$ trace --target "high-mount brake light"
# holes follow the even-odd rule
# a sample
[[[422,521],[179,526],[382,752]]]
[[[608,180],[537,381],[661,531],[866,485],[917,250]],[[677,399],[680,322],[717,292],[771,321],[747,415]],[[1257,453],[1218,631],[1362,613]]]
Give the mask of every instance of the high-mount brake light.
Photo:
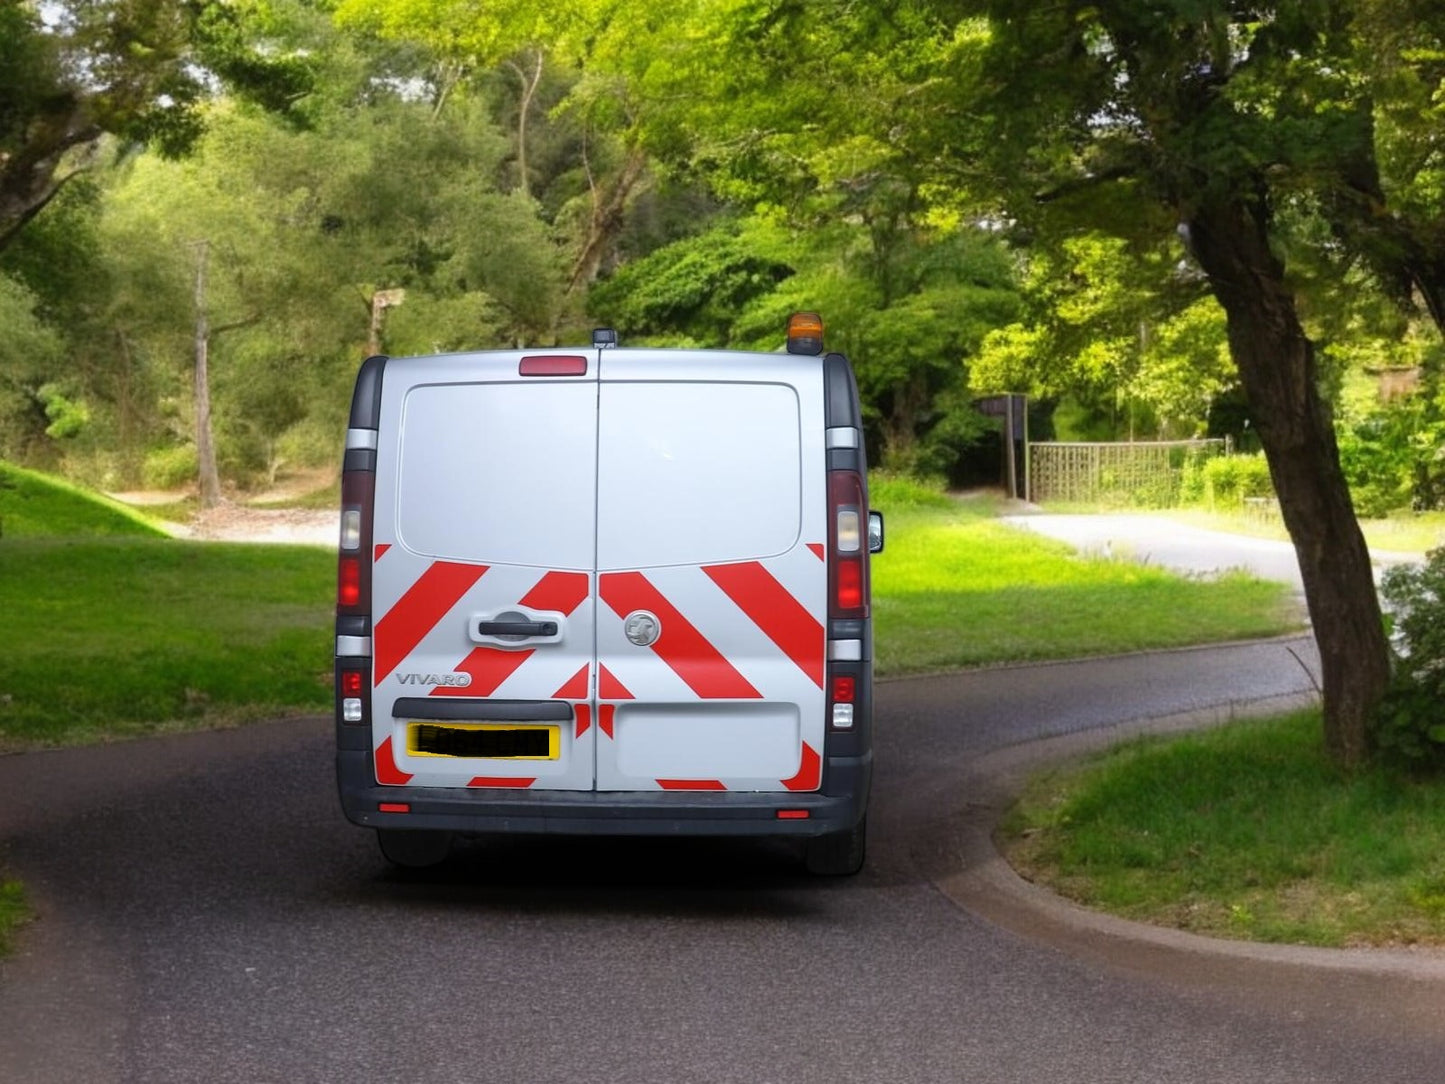
[[[588,369],[588,360],[585,356],[575,355],[535,355],[522,358],[519,364],[519,376],[585,376]]]
[[[817,355],[823,353],[824,326],[821,318],[817,313],[801,312],[790,315],[787,327],[787,352],[791,354]]]

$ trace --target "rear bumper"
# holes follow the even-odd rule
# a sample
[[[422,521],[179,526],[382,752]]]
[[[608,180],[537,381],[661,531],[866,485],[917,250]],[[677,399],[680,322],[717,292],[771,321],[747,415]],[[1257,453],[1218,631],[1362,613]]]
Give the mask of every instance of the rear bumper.
[[[866,810],[871,776],[871,752],[860,757],[829,757],[824,765],[825,792],[604,792],[437,788],[377,785],[369,753],[358,750],[339,750],[336,758],[341,805],[348,819],[361,826],[392,829],[444,830],[465,833],[548,833],[578,835],[816,836],[850,829],[860,822]],[[408,813],[380,812],[382,804],[407,803]],[[779,819],[778,810],[807,811],[808,816]]]

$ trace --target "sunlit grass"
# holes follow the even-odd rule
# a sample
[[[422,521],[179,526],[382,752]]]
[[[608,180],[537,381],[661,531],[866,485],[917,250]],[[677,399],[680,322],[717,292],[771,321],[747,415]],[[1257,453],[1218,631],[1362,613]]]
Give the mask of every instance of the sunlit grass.
[[[887,514],[887,547],[872,563],[877,670],[884,675],[925,672],[994,663],[1135,651],[1274,635],[1300,628],[1304,619],[1287,586],[1234,572],[1215,577],[1191,577],[1127,560],[1077,556],[1070,546],[997,522],[998,501],[987,497],[890,508],[876,486],[871,502]]]
[[[48,475],[0,462],[0,540],[36,537],[66,537],[80,535],[155,537],[164,533],[149,517],[127,506]]]
[[[1327,946],[1445,943],[1445,784],[1402,778],[1382,768],[1343,777],[1323,752],[1318,711],[1263,722],[1242,723],[1181,738],[1131,743],[1091,762],[1036,779],[1001,831],[1007,854],[1017,869],[1080,903],[1129,918],[1216,936]]]
[[[329,703],[334,557],[317,548],[180,542],[168,539],[22,539],[0,543],[0,612],[5,615],[6,648],[0,661],[0,749],[19,749],[96,740],[182,726],[208,726],[287,713],[323,711]]]

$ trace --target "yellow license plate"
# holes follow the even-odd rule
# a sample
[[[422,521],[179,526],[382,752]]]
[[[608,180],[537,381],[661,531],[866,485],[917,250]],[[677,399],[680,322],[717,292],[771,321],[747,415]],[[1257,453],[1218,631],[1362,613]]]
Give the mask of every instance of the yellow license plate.
[[[560,726],[500,722],[478,723],[448,723],[410,722],[407,731],[407,750],[411,755],[450,758],[502,760],[557,760],[560,755]]]

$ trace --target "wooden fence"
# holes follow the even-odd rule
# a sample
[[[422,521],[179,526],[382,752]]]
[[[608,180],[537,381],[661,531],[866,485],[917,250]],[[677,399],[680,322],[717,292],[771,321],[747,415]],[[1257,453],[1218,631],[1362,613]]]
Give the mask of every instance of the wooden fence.
[[[1035,501],[1073,502],[1093,504],[1118,503],[1149,507],[1166,507],[1177,502],[1186,465],[1197,465],[1205,459],[1228,453],[1228,442],[1219,438],[1207,440],[1111,443],[1038,442],[1029,444],[1029,497]]]

